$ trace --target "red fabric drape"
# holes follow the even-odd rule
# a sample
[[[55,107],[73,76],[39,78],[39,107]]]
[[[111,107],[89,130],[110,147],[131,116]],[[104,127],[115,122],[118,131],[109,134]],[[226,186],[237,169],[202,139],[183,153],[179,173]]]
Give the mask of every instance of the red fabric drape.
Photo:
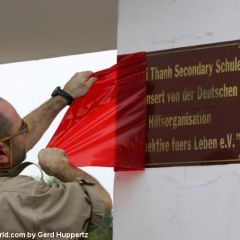
[[[93,85],[85,97],[76,99],[74,104],[69,108],[49,143],[47,147],[55,147],[64,149],[68,155],[70,162],[77,167],[86,166],[96,166],[113,167],[117,170],[133,170],[144,169],[145,163],[146,116],[146,61],[144,52],[140,52],[121,57],[121,60],[115,65],[108,69],[94,73],[98,78],[97,82]]]

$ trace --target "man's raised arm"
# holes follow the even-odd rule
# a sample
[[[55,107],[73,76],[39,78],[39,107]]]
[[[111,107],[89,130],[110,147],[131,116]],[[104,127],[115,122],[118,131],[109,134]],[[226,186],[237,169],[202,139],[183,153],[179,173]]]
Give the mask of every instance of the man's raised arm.
[[[24,119],[30,126],[30,132],[27,137],[26,151],[31,150],[40,139],[55,118],[62,109],[68,104],[68,100],[58,94],[57,96],[53,97],[42,105],[27,115]],[[97,79],[96,77],[91,77],[93,72],[89,71],[84,72],[76,73],[66,84],[63,89],[67,93],[75,99],[81,97],[85,96],[87,92],[88,92],[92,85]]]

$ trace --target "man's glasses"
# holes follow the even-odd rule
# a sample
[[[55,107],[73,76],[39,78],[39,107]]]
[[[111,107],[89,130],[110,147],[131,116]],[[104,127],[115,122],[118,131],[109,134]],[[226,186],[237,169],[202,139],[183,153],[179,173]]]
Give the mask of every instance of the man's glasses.
[[[0,142],[2,142],[9,141],[15,137],[24,133],[28,133],[29,131],[29,125],[25,122],[22,120],[22,123],[20,128],[18,132],[16,133],[1,139],[0,138]]]
[[[9,141],[11,149],[10,164],[11,170],[12,168],[12,164],[13,166],[12,160],[13,156],[12,147],[12,139],[15,137],[24,133],[29,133],[29,131],[30,129],[28,124],[22,120],[22,123],[20,128],[18,132],[7,137],[0,139],[0,143],[1,142]]]

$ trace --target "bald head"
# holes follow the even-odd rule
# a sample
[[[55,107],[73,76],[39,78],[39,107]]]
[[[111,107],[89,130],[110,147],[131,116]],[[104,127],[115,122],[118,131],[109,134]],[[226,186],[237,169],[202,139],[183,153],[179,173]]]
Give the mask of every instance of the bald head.
[[[8,112],[9,112],[8,108],[10,107],[8,102],[6,101],[2,98],[0,98],[0,139],[10,135],[12,130],[13,122],[11,121],[7,115],[9,115]]]
[[[10,121],[15,122],[21,123],[21,119],[15,108],[6,100],[2,98],[0,101],[0,113],[1,113],[7,117]]]

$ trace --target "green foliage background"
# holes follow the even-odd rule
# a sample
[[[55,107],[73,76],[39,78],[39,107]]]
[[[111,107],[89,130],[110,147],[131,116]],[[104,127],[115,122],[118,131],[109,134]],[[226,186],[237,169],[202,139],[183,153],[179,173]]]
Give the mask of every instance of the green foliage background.
[[[89,235],[88,239],[91,240],[112,240],[113,227],[112,222],[113,218],[112,211],[110,211],[110,212],[106,214],[104,219],[99,229],[97,229],[89,233]]]

